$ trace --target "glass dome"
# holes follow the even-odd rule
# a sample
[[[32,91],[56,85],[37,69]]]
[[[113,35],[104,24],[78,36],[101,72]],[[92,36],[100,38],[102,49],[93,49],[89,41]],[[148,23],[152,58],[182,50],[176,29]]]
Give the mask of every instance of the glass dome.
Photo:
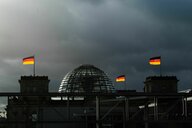
[[[60,86],[59,91],[60,92],[88,92],[86,93],[96,92],[109,93],[114,92],[114,88],[112,82],[103,71],[92,65],[83,65],[75,69],[71,72],[67,73],[67,74],[63,79]]]

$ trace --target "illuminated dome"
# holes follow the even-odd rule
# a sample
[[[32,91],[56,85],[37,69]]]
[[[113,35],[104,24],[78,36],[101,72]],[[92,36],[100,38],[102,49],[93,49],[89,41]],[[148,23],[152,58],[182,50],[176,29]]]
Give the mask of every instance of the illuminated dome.
[[[59,90],[59,92],[88,92],[86,93],[96,92],[109,93],[114,91],[114,88],[111,81],[103,71],[92,65],[83,65],[75,69],[71,72],[68,73],[64,78],[61,83]]]

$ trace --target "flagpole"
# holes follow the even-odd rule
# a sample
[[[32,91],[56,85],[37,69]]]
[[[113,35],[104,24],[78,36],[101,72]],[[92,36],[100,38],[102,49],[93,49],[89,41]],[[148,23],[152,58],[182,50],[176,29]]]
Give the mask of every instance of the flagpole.
[[[35,76],[35,54],[34,56],[34,64],[33,68],[34,78]]]
[[[160,55],[160,76],[162,76],[162,65],[161,67],[162,64],[162,60]]]
[[[126,79],[125,75],[120,75],[122,76],[119,76],[116,78],[116,82],[121,82],[123,86],[124,83],[124,87],[120,89],[124,90],[123,89],[125,90],[126,88]]]
[[[126,90],[126,79],[124,82],[124,90]]]
[[[162,66],[161,61],[161,56],[157,56],[157,57],[150,58],[149,63],[151,65],[158,65],[159,67],[159,73],[161,77],[162,75],[162,69],[161,64]]]

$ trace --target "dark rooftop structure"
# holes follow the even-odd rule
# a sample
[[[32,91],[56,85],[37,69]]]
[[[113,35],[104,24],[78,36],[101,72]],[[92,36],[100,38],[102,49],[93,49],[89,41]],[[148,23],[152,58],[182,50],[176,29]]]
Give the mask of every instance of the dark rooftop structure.
[[[48,93],[48,87],[49,89],[48,85],[50,80],[49,80],[47,76],[34,76],[36,77],[32,76],[21,76],[21,79],[19,80],[20,86],[20,92],[23,93]]]
[[[145,83],[144,90],[146,92],[161,93],[177,93],[177,84],[179,80],[178,80],[176,76],[151,76],[147,77],[144,83]]]

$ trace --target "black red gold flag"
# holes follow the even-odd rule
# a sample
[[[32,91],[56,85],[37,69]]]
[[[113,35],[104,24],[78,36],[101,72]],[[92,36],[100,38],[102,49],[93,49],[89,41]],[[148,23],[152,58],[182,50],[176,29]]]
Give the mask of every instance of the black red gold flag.
[[[23,58],[23,64],[26,65],[33,65],[35,63],[35,59],[34,56],[30,56],[30,57]]]
[[[156,57],[150,58],[149,63],[151,65],[161,65],[161,57],[160,56]]]
[[[122,76],[118,76],[116,79],[116,82],[124,82],[126,80],[125,75],[120,75]]]

